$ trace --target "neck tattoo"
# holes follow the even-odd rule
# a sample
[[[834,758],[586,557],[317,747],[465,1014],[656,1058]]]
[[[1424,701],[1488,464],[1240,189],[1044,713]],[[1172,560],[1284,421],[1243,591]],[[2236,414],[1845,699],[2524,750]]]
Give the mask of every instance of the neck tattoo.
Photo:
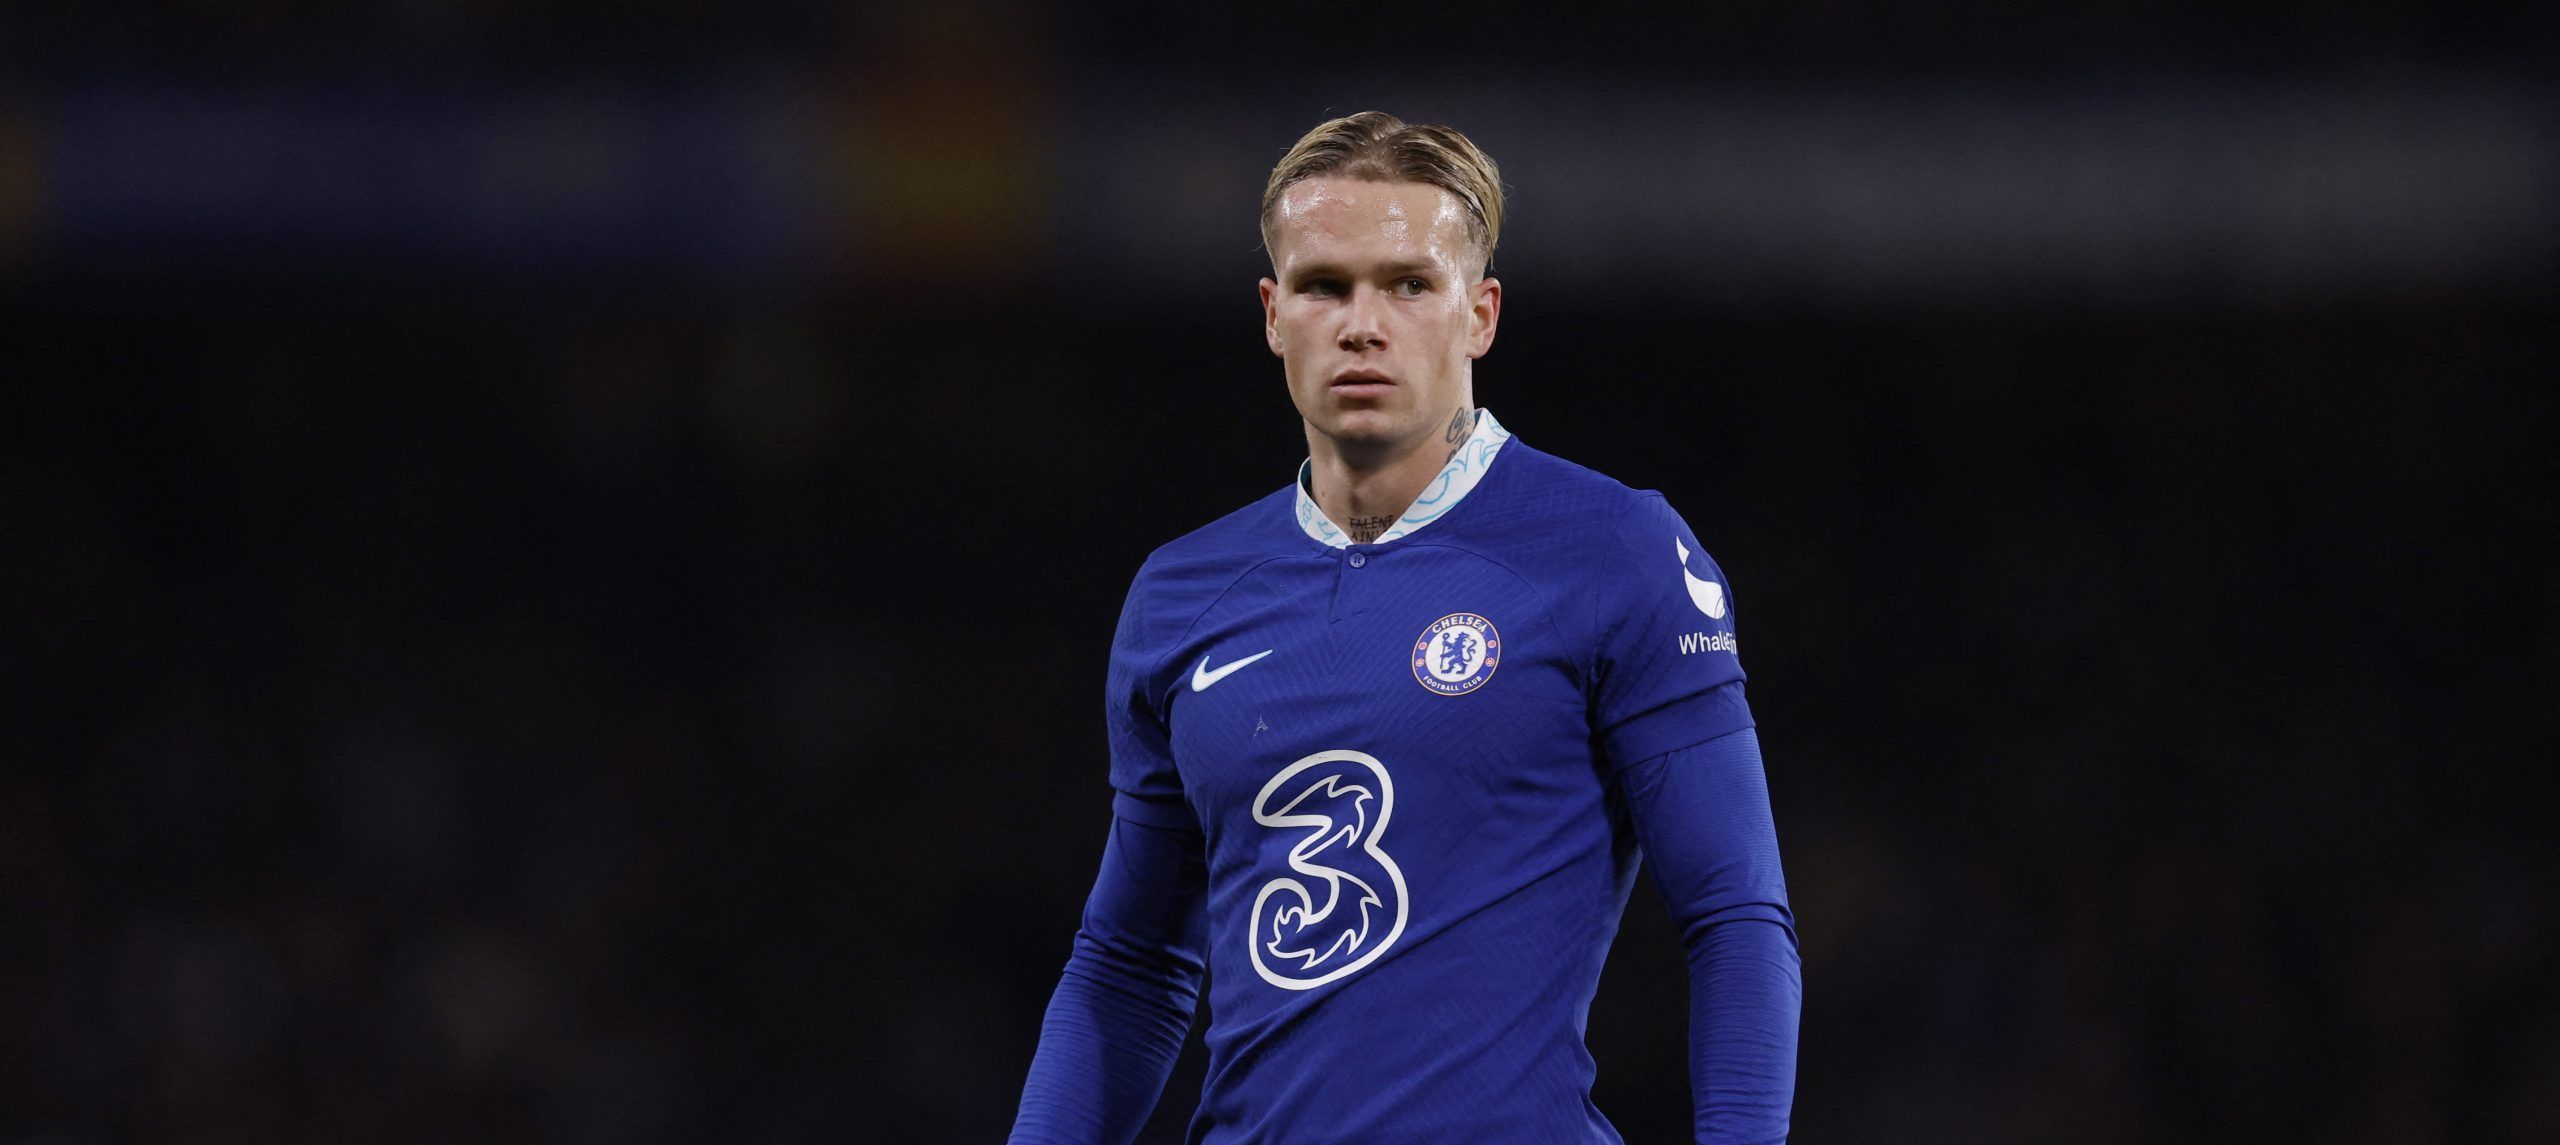
[[[1453,458],[1461,445],[1473,431],[1477,411],[1472,407],[1459,407],[1444,430],[1444,443],[1450,447],[1443,461]],[[1355,543],[1368,543],[1374,541],[1396,522],[1398,516],[1351,517],[1346,523],[1346,532]]]
[[[1453,457],[1459,447],[1472,432],[1476,411],[1470,407],[1460,407],[1453,416],[1444,433],[1444,441],[1449,447],[1449,455]]]

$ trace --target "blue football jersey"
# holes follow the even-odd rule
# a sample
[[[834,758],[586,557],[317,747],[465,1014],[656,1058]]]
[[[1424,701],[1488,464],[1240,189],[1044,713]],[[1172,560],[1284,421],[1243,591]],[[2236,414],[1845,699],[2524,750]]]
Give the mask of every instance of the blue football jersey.
[[[1192,1134],[1195,1142],[1617,1142],[1588,1096],[1595,1068],[1583,1040],[1586,1012],[1635,875],[1638,853],[1612,777],[1620,769],[1748,727],[1729,587],[1697,538],[1664,500],[1529,447],[1483,412],[1470,438],[1396,526],[1374,543],[1351,543],[1315,506],[1302,480],[1156,551],[1135,578],[1118,628],[1108,674],[1110,777],[1121,818],[1198,831],[1205,845],[1210,1064]]]

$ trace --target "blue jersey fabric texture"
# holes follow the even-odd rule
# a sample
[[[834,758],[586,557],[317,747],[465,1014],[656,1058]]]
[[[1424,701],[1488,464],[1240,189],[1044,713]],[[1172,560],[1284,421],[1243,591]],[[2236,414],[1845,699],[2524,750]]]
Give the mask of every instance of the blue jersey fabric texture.
[[[1112,648],[1106,700],[1115,819],[1074,950],[1049,1009],[1013,1135],[1016,1144],[1127,1142],[1147,1119],[1207,981],[1209,1070],[1189,1139],[1202,1145],[1380,1142],[1619,1142],[1593,1101],[1584,1018],[1642,856],[1681,930],[1690,968],[1689,1033],[1699,1141],[1783,1141],[1791,1102],[1800,989],[1796,946],[1723,574],[1665,500],[1508,439],[1487,415],[1462,453],[1490,440],[1456,490],[1376,544],[1355,544],[1307,518],[1305,491],[1287,487],[1156,551],[1133,582]]]

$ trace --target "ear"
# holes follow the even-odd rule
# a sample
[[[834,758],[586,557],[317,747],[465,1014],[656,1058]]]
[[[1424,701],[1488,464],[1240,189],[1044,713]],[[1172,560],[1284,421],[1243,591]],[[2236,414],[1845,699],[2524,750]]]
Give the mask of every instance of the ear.
[[[1489,352],[1495,338],[1501,306],[1501,285],[1498,279],[1486,277],[1470,286],[1470,313],[1469,338],[1466,354],[1471,359],[1480,358]]]
[[[1266,277],[1259,280],[1259,293],[1265,319],[1266,343],[1274,357],[1282,357],[1282,343],[1276,323],[1276,301],[1278,285],[1274,279]]]

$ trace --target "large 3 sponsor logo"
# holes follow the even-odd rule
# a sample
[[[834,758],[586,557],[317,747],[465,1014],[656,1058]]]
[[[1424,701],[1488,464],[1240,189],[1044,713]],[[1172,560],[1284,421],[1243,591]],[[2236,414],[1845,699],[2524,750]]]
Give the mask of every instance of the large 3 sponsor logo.
[[[1286,855],[1288,871],[1263,884],[1253,901],[1250,941],[1252,964],[1265,981],[1288,990],[1312,989],[1362,970],[1393,945],[1404,929],[1410,911],[1402,871],[1380,845],[1394,808],[1394,784],[1386,766],[1372,755],[1339,748],[1309,755],[1281,770],[1264,785],[1253,804],[1254,821],[1267,829],[1301,833]]]

